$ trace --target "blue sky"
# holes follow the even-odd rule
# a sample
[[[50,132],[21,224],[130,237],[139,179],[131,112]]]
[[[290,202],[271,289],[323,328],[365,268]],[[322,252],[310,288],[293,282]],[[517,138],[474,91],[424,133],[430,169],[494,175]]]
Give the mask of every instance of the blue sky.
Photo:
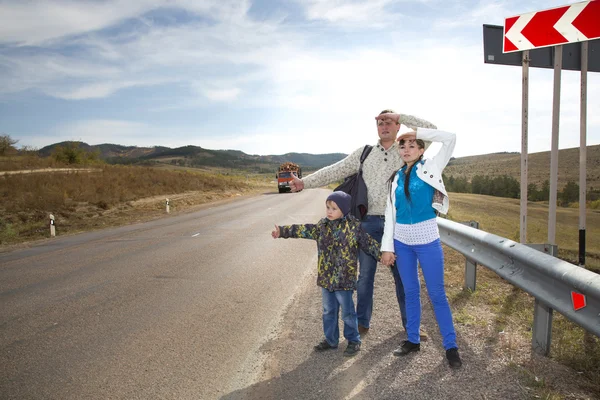
[[[491,1],[287,0],[234,1],[230,0],[24,0],[12,1],[0,0],[0,132],[20,141],[18,145],[38,147],[65,140],[140,146],[200,146],[211,149],[236,149],[251,154],[317,153],[350,152],[377,139],[374,116],[385,107],[420,117],[457,134],[456,157],[504,151],[521,151],[521,68],[483,63],[482,24],[503,25],[505,17],[572,3],[568,1]],[[549,151],[551,146],[552,70],[530,69],[530,107],[529,152]],[[579,147],[579,72],[563,71],[559,148]],[[588,145],[600,144],[600,73],[588,74]]]

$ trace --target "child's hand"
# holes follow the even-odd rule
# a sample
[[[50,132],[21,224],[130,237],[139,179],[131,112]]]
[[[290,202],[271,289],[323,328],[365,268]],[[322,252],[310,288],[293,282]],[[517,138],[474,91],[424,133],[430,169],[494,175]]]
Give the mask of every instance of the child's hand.
[[[388,266],[392,266],[394,263],[396,258],[394,253],[392,252],[384,251],[383,253],[382,251],[381,263],[384,265]]]
[[[280,230],[279,226],[275,225],[275,229],[273,230],[271,234],[274,239],[276,239],[280,237]]]

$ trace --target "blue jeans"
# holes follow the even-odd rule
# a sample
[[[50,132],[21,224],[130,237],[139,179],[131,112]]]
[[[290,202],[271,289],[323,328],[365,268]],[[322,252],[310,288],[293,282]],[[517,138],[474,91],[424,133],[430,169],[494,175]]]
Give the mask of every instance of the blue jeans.
[[[362,326],[369,328],[372,315],[373,303],[374,281],[377,265],[377,261],[370,255],[360,249],[359,258],[359,275],[357,283],[357,311],[358,323]],[[385,221],[384,216],[373,215],[369,215],[363,220],[361,225],[364,231],[370,235],[381,244]],[[394,279],[397,299],[401,315],[402,323],[405,329],[407,325],[405,294],[403,284],[397,269],[397,267],[391,268]]]
[[[350,342],[361,342],[358,330],[358,324],[353,299],[353,290],[342,290],[330,292],[329,290],[322,288],[323,320],[323,328],[326,340],[332,346],[337,346],[339,342],[339,329],[338,318],[340,306],[342,310],[342,319],[344,323],[344,337]]]
[[[397,257],[397,266],[405,288],[407,307],[406,307],[408,323],[406,328],[409,342],[420,343],[420,336],[419,332],[421,315],[420,286],[417,261],[419,262],[443,341],[443,345],[446,350],[457,346],[455,330],[452,319],[452,315],[445,291],[444,282],[444,255],[440,240],[438,239],[430,243],[422,245],[406,245],[394,239],[395,253]]]

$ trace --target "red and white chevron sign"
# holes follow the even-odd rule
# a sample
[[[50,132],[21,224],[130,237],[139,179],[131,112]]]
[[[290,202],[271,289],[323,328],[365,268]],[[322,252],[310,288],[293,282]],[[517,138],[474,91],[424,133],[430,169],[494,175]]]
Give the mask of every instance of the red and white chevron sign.
[[[600,38],[600,0],[591,0],[546,10],[533,12],[512,17],[505,19],[504,30],[504,41],[503,52],[507,53],[574,42],[585,41]]]

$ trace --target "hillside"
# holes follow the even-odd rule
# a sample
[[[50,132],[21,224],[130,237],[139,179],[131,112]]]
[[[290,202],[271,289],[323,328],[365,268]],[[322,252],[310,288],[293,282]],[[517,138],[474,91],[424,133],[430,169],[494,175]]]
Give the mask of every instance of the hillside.
[[[252,170],[258,172],[270,172],[275,170],[279,164],[289,161],[299,164],[306,169],[313,170],[326,166],[343,159],[346,155],[341,153],[318,154],[296,153],[288,153],[280,155],[250,155],[238,150],[212,150],[190,145],[177,148],[124,146],[113,144],[90,145],[82,142],[62,142],[47,146],[39,150],[39,154],[43,157],[50,156],[58,146],[66,147],[75,144],[85,151],[98,152],[100,158],[112,164],[138,164],[161,163],[190,167],[213,167],[243,169]]]
[[[445,176],[464,177],[469,181],[476,175],[484,175],[490,177],[508,175],[520,181],[521,153],[495,153],[490,154],[457,158],[452,159],[444,172]],[[579,182],[579,148],[559,149],[558,164],[559,162],[558,187],[562,188],[568,181]],[[528,154],[528,183],[533,183],[539,186],[546,180],[550,180],[550,151]],[[600,145],[587,146],[587,160],[586,165],[587,185],[588,189],[600,189]]]
[[[288,153],[280,155],[250,155],[238,150],[213,150],[191,145],[177,148],[124,146],[113,144],[90,145],[80,142],[75,142],[84,150],[98,152],[101,159],[113,164],[165,164],[198,168],[209,167],[230,168],[264,173],[274,171],[280,163],[289,161],[299,164],[307,171],[314,170],[332,164],[347,156],[342,153],[314,154],[302,153]],[[469,182],[475,175],[484,175],[492,178],[497,176],[508,175],[520,181],[520,153],[495,153],[489,154],[456,158],[452,159],[444,172],[447,177],[466,178]],[[559,150],[559,188],[563,187],[568,181],[579,182],[579,148]],[[550,179],[550,151],[528,154],[528,182],[540,186],[546,180]],[[589,190],[600,189],[600,145],[587,146],[587,184]],[[38,152],[42,156],[50,156],[57,146],[66,146],[73,142],[61,142],[43,148]]]

